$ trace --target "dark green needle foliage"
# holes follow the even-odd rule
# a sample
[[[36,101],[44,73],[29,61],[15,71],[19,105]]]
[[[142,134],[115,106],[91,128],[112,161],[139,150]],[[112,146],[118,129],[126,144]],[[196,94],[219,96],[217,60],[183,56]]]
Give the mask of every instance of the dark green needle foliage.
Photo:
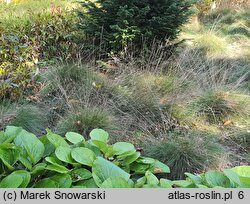
[[[126,50],[129,44],[133,44],[133,48],[139,48],[146,45],[150,45],[153,41],[162,41],[166,39],[174,40],[175,39],[180,30],[180,26],[186,22],[190,13],[190,7],[194,1],[186,0],[106,0],[98,0],[94,1],[88,0],[84,0],[82,4],[83,10],[79,12],[79,15],[82,20],[81,26],[85,31],[90,41],[103,48],[105,46],[106,51],[112,51],[117,52]]]

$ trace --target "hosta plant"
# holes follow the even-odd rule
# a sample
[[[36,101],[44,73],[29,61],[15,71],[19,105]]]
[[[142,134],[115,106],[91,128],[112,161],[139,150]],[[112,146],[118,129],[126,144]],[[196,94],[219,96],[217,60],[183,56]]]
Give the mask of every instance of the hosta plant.
[[[169,167],[159,161],[152,158],[144,157],[136,149],[132,144],[125,142],[118,142],[111,145],[108,141],[109,136],[107,132],[101,129],[95,129],[91,131],[88,140],[78,133],[70,132],[66,133],[65,137],[56,134],[47,129],[47,134],[39,138],[19,127],[11,126],[7,126],[5,130],[0,132],[0,188],[24,188],[28,187],[37,188],[134,188],[170,188],[174,186],[179,187],[250,187],[250,166],[237,167],[223,172],[212,171],[199,175],[194,175],[187,173],[188,178],[183,181],[173,181],[163,178],[170,172]]]
[[[218,171],[209,171],[204,173],[200,175],[194,175],[190,173],[185,173],[186,177],[187,176],[186,180],[173,181],[173,185],[174,184],[179,187],[188,188],[218,188],[250,188],[250,166],[240,166],[229,169],[226,169],[222,171],[224,172]]]
[[[55,134],[47,129],[47,134],[39,138],[19,127],[11,126],[7,126],[5,131],[0,132],[0,187],[30,187],[47,188],[51,187],[58,188],[81,187],[86,188],[101,187],[109,188],[118,187],[122,188],[139,187],[171,187],[167,179],[158,179],[154,174],[163,173],[169,173],[170,171],[166,165],[152,158],[142,157],[132,144],[124,142],[118,142],[112,145],[108,144],[108,133],[101,129],[95,129],[90,132],[90,139],[86,141],[83,136],[77,133],[71,132],[66,133],[65,137]]]

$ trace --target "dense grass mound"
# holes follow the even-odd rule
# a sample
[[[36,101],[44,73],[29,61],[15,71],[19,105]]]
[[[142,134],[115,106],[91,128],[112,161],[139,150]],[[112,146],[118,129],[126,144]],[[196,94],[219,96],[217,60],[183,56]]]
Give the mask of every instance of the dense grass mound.
[[[150,142],[146,144],[145,153],[148,156],[156,158],[165,163],[172,169],[170,176],[173,179],[181,179],[185,178],[182,175],[186,172],[201,172],[207,169],[213,169],[220,168],[223,163],[226,164],[227,158],[223,156],[225,154],[225,150],[218,142],[215,136],[202,132],[193,131],[187,132],[177,130],[171,133],[163,140]]]
[[[57,93],[61,91],[62,92],[61,94],[66,96],[67,95],[75,96],[80,95],[80,96],[86,94],[89,92],[94,91],[95,88],[93,84],[94,83],[102,85],[102,78],[98,77],[98,74],[96,73],[91,69],[85,65],[78,65],[71,64],[67,65],[63,65],[59,66],[51,67],[50,70],[43,75],[41,80],[45,82],[46,86],[44,87],[43,92],[44,95],[49,94]]]
[[[111,130],[115,128],[114,122],[115,124],[114,118],[110,113],[102,109],[94,107],[88,107],[84,108],[79,110],[79,109],[74,113],[70,113],[58,122],[57,128],[56,128],[59,133],[64,134],[69,131],[79,132],[83,135],[88,135],[92,129],[96,128],[100,128],[111,131]]]
[[[202,115],[205,116],[208,121],[212,123],[221,122],[226,121],[230,116],[231,115],[243,112],[242,110],[243,108],[235,101],[231,98],[230,97],[228,93],[218,92],[209,91],[206,93],[198,99],[196,100],[194,105],[197,110],[196,110],[198,115]]]
[[[248,37],[250,37],[250,30],[247,26],[241,25],[237,25],[239,26],[234,26],[230,28],[229,27],[228,33],[232,35],[236,35],[236,34],[240,35],[244,35]]]
[[[226,48],[226,44],[223,39],[218,37],[216,34],[210,33],[205,33],[196,39],[197,45],[201,48],[205,50],[205,51],[209,53],[218,54],[224,52],[225,52]]]
[[[42,108],[38,107],[34,105],[28,104],[18,105],[20,104],[12,104],[9,102],[4,102],[0,104],[0,127],[3,128],[6,124],[20,126],[24,128],[26,130],[31,132],[35,134],[41,135],[42,134],[44,130],[44,126],[48,126],[48,121],[46,117],[45,113]]]
[[[203,126],[207,126],[208,130],[213,132],[214,127],[221,128],[221,126],[229,126],[233,128],[240,124],[249,128],[249,115],[250,111],[249,104],[249,96],[235,92],[229,93],[224,91],[218,90],[210,90],[203,93],[197,94],[191,98],[188,96],[185,97],[185,102],[181,101],[184,99],[175,99],[171,104],[167,105],[166,109],[169,115],[177,122],[173,127],[192,128],[198,128]],[[236,132],[240,130],[236,128]]]

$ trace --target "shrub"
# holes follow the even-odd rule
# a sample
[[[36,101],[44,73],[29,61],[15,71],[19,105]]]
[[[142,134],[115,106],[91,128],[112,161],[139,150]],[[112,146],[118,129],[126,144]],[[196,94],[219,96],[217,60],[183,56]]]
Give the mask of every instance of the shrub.
[[[37,67],[36,65],[44,60],[68,59],[71,60],[77,57],[82,47],[82,43],[81,41],[82,35],[78,32],[74,26],[76,23],[76,18],[74,13],[63,12],[58,14],[53,15],[49,13],[45,13],[37,16],[33,14],[33,18],[28,19],[24,22],[16,25],[3,27],[3,31],[0,32],[0,81],[0,98],[6,97],[7,98],[14,98],[19,95],[32,78],[33,72],[35,72]]]
[[[216,171],[210,172],[200,175],[187,174],[188,177],[186,182],[180,181],[171,181],[167,179],[161,178],[160,174],[165,174],[170,172],[169,167],[155,159],[141,156],[141,155],[132,144],[125,142],[118,142],[112,145],[108,144],[108,133],[101,129],[95,129],[90,132],[90,139],[86,140],[82,135],[72,132],[68,132],[64,138],[47,130],[47,134],[39,138],[21,128],[13,126],[7,126],[5,130],[0,132],[0,168],[1,172],[0,179],[0,188],[24,188],[28,187],[39,188],[124,188],[171,188],[173,185],[182,187],[183,183],[190,184],[183,187],[200,187],[204,186],[213,187],[249,187],[249,166],[236,167],[230,170],[226,170],[222,173]],[[191,178],[205,178],[201,180]]]
[[[177,129],[162,140],[158,140],[146,143],[145,148],[145,155],[155,158],[167,164],[171,169],[170,178],[175,179],[183,179],[184,173],[187,172],[191,172],[198,173],[211,168],[218,168],[221,161],[222,156],[224,152],[223,147],[217,142],[215,137],[206,133],[202,132],[197,132],[193,131],[187,132]]]
[[[57,13],[46,12],[39,14],[35,14],[27,11],[27,19],[23,20],[22,17],[19,21],[15,18],[16,23],[14,22],[9,25],[5,25],[2,29],[7,33],[15,33],[16,36],[26,36],[30,41],[34,43],[39,54],[39,60],[51,60],[51,57],[55,57],[57,59],[67,59],[76,58],[78,54],[82,47],[82,40],[83,36],[81,32],[76,27],[77,19],[76,14],[72,11],[68,11],[64,10]],[[22,20],[24,22],[17,23]]]
[[[30,38],[23,35],[19,36],[4,33],[0,35],[0,60],[1,58],[0,65],[0,99],[3,99],[5,97],[10,98],[14,98],[18,96],[24,88],[29,82],[31,78],[32,73],[34,70],[34,66],[38,60],[38,52],[35,44]]]
[[[58,14],[42,14],[35,17],[32,21],[28,21],[24,26],[20,28],[21,32],[22,32],[28,36],[33,37],[33,39],[36,43],[39,49],[40,59],[51,60],[52,56],[58,59],[69,59],[76,58],[83,46],[82,43],[83,34],[76,28],[75,24],[77,23],[77,19],[75,15],[72,11],[64,11]]]
[[[189,9],[192,5],[191,1],[187,0],[184,1],[170,0],[151,1],[147,0],[142,1],[138,0],[98,0],[94,2],[90,0],[85,0],[82,4],[84,11],[79,12],[82,22],[80,25],[85,31],[90,42],[92,42],[105,50],[117,52],[126,50],[129,44],[133,44],[134,48],[142,47],[144,41],[148,46],[154,41],[162,41],[166,39],[175,39],[180,30],[180,26],[185,23],[190,13]]]

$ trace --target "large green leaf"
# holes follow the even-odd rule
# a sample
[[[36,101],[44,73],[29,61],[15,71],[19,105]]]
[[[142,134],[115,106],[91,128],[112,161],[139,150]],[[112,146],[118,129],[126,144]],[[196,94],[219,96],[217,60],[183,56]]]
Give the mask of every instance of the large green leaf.
[[[27,169],[31,170],[32,168],[32,163],[27,159],[26,155],[19,155],[18,159]]]
[[[0,159],[3,163],[9,170],[13,171],[14,169],[13,165],[15,164],[18,159],[19,155],[19,153],[18,149],[0,147]]]
[[[145,184],[147,180],[148,179],[144,176],[140,178],[136,181],[135,188],[139,188],[143,187],[144,183]]]
[[[99,148],[90,140],[85,143],[85,147],[93,151],[94,152],[96,156],[102,156],[103,155]]]
[[[47,166],[46,169],[48,170],[55,171],[59,173],[63,173],[65,174],[69,172],[69,171],[66,167],[62,165],[61,161],[54,157],[46,157],[45,160],[46,161],[50,163],[51,164]]]
[[[67,140],[74,144],[81,143],[79,142],[84,142],[84,137],[81,135],[77,133],[73,132],[67,132],[66,135],[65,134]]]
[[[235,172],[239,175],[239,176],[244,177],[250,178],[250,166],[240,166],[236,167],[230,169]]]
[[[100,188],[102,184],[105,180],[106,180],[111,177],[121,177],[125,179],[127,182],[129,179],[130,175],[119,167],[112,163],[113,162],[108,161],[101,157],[99,157],[94,161],[93,165],[92,170],[93,177],[96,183]]]
[[[48,140],[47,135],[43,135],[45,136],[39,137],[39,140],[44,144],[45,148],[45,149],[43,157],[49,156],[50,154],[54,153],[55,149],[55,146]]]
[[[42,157],[45,149],[43,144],[35,135],[24,130],[22,130],[17,136],[14,141],[16,145],[18,145],[24,148],[25,149],[28,156],[33,164],[36,164]]]
[[[124,166],[125,165],[128,165],[132,163],[137,160],[140,156],[140,153],[138,152],[136,152],[124,158],[122,162]]]
[[[222,172],[216,171],[209,171],[205,173],[205,179],[207,184],[211,187],[221,186],[222,187],[226,187],[226,188],[230,187],[230,181],[228,177],[227,179],[227,175],[226,177]]]
[[[34,175],[42,173],[45,169],[47,165],[48,164],[43,163],[39,163],[35,165],[31,170],[31,174]]]
[[[141,157],[136,160],[137,163],[148,164],[153,164],[158,160],[152,159],[154,158],[145,157]]]
[[[45,160],[46,161],[50,163],[51,164],[58,166],[62,166],[62,162],[58,159],[56,157],[50,156],[52,157],[46,157]]]
[[[61,175],[56,175],[50,178],[52,180],[57,183],[58,187],[61,188],[70,188],[72,184],[72,180],[70,175],[66,174],[59,174]]]
[[[159,184],[159,180],[158,179],[152,172],[148,171],[145,173],[145,176],[147,180],[147,184],[151,185],[152,186],[157,186]]]
[[[28,185],[30,181],[31,177],[30,173],[24,170],[18,170],[13,172],[9,175],[17,175],[22,177],[23,181],[20,185],[21,188],[26,188]]]
[[[239,184],[241,184],[240,177],[238,174],[230,169],[226,169],[223,171],[226,176],[230,179],[233,184],[241,185]],[[234,187],[233,185],[232,187]]]
[[[136,152],[134,145],[130,143],[124,142],[118,142],[113,145],[113,150],[114,150],[116,155],[125,155],[125,156],[133,154]]]
[[[199,175],[195,175],[190,173],[185,173],[185,174],[194,184],[198,185],[202,183],[202,179]]]
[[[81,188],[98,188],[98,187],[95,182],[93,178],[90,178],[90,179],[77,182],[76,182],[74,187]]]
[[[92,166],[94,161],[96,158],[95,153],[91,150],[87,148],[82,147],[79,147],[72,149],[71,154],[74,160],[81,164],[83,164],[91,167]]]
[[[59,186],[59,184],[50,178],[46,178],[41,180],[37,183],[36,183],[34,187],[37,188],[58,188]]]
[[[74,163],[74,162],[71,155],[71,148],[67,147],[59,146],[61,147],[56,148],[55,154],[58,159],[62,161],[68,163],[72,163],[70,164]]]
[[[66,168],[67,167],[55,165],[51,164],[52,165],[48,165],[45,169],[52,171],[58,172],[59,173],[66,174],[70,171]]]
[[[250,186],[250,166],[238,166],[240,167],[235,167],[231,169],[233,171],[237,173],[240,177],[241,185],[240,187],[249,188]]]
[[[156,174],[157,173],[170,173],[170,168],[165,164],[159,161],[155,160],[155,161],[152,165],[151,163],[150,169],[152,172]]]
[[[73,179],[73,182],[77,182],[78,181],[90,179],[92,177],[92,173],[88,170],[83,168],[78,168],[80,169],[75,169],[71,171],[71,175]]]
[[[101,188],[130,188],[130,185],[128,184],[128,180],[127,182],[123,177],[111,177],[107,179],[102,183]]]
[[[46,134],[48,140],[57,148],[61,146],[65,147],[69,147],[69,145],[64,139],[64,138],[59,135],[53,133],[49,131],[48,130],[47,136]]]
[[[107,132],[101,129],[95,129],[90,132],[90,136],[91,140],[95,140],[105,142],[105,144],[108,140],[108,138],[109,136]]]
[[[143,174],[152,167],[151,166],[150,164],[146,164],[134,162],[131,164],[130,165],[130,170],[136,172],[134,173],[139,173]]]
[[[165,179],[160,179],[160,187],[163,188],[172,188],[173,183],[172,182],[172,181]]]
[[[20,175],[15,175],[15,174],[13,175],[11,174],[9,175],[3,179],[0,183],[0,188],[17,188],[21,186],[23,182],[23,177]]]
[[[11,126],[7,126],[5,131],[4,134],[0,134],[0,143],[9,143],[13,141],[16,137],[23,129],[20,127]]]
[[[175,181],[172,181],[173,184],[179,187],[186,188],[194,188],[195,186],[195,185],[192,181],[188,180],[179,180]]]
[[[95,140],[91,141],[93,144],[99,148],[100,151],[101,149],[101,153],[102,152],[107,156],[105,157],[110,157],[114,155],[115,153],[115,151],[114,151],[112,146],[107,144],[107,143],[101,141]]]

